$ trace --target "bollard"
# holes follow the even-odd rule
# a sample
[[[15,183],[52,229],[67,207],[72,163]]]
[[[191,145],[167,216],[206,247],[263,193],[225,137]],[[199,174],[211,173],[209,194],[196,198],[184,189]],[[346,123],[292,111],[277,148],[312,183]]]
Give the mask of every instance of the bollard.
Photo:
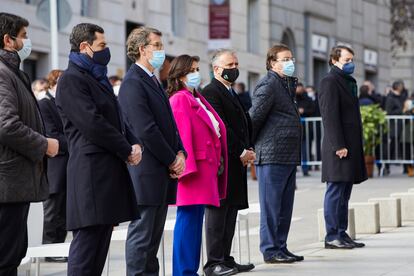
[[[350,206],[354,208],[355,218],[355,229],[356,233],[361,234],[374,234],[380,232],[380,223],[379,204],[374,202],[366,202],[368,203],[362,202],[364,203],[351,203]]]
[[[324,214],[323,208],[319,209],[318,210],[317,216],[318,218],[318,225],[319,229],[318,233],[319,241],[323,241],[325,240],[326,232]],[[348,227],[347,232],[349,236],[353,239],[357,238],[356,237],[355,232],[355,219],[354,210],[353,208],[349,208],[348,213]]]
[[[388,198],[374,198],[367,200],[370,202],[375,202],[379,204],[380,220],[380,227],[401,227],[401,199],[399,198],[395,198],[392,197]]]
[[[401,199],[401,211],[402,221],[409,221],[414,220],[414,193],[395,193],[391,194],[391,198],[392,197]]]

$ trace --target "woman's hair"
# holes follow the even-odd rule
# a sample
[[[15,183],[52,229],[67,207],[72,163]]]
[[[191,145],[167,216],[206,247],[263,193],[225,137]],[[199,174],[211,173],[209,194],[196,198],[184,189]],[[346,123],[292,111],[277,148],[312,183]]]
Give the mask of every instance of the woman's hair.
[[[52,70],[47,76],[47,88],[50,89],[55,86],[57,82],[59,77],[62,75],[63,71],[61,70]]]
[[[190,73],[193,62],[199,62],[200,58],[197,56],[181,55],[173,59],[169,72],[168,77],[168,85],[167,92],[170,97],[176,92],[184,88],[185,84],[179,79],[185,76]]]

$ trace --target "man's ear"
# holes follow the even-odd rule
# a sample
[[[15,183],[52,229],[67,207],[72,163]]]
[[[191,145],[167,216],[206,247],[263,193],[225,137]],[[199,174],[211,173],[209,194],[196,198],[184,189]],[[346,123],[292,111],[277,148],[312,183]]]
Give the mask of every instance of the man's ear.
[[[8,34],[6,34],[3,36],[3,40],[4,48],[13,48],[13,46],[15,42],[13,38]]]

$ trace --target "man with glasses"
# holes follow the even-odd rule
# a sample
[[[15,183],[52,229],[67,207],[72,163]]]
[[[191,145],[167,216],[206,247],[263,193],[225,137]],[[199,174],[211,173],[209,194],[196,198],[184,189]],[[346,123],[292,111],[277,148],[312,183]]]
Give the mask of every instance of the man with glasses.
[[[257,175],[259,182],[259,198],[261,210],[260,219],[260,249],[266,263],[290,263],[304,260],[303,256],[296,256],[287,249],[287,241],[292,215],[296,182],[296,168],[301,162],[301,121],[295,98],[295,92],[297,84],[297,78],[293,77],[295,69],[295,60],[290,49],[286,45],[278,44],[270,48],[267,54],[266,66],[268,73],[256,86],[253,96],[253,104],[250,110],[253,127],[253,139],[258,158],[256,163]]]
[[[228,156],[228,171],[227,194],[226,198],[220,202],[220,207],[208,206],[205,212],[207,262],[204,267],[205,276],[226,275],[231,275],[240,272],[245,272],[253,269],[255,265],[251,264],[243,265],[237,264],[234,259],[230,254],[238,210],[248,208],[247,187],[247,176],[246,167],[248,163],[254,161],[255,156],[250,139],[251,125],[250,118],[248,114],[244,109],[236,93],[231,86],[239,76],[238,65],[238,60],[235,52],[226,49],[216,51],[212,58],[212,65],[214,73],[214,77],[209,85],[204,88],[202,94],[215,110],[226,125]]]
[[[130,172],[133,182],[139,210],[141,217],[129,224],[126,246],[126,253],[127,275],[158,275],[159,267],[157,253],[163,232],[169,204],[174,204],[176,199],[177,185],[177,179],[183,172],[185,168],[185,152],[179,135],[168,99],[153,71],[162,67],[165,57],[161,36],[161,32],[152,28],[142,27],[133,30],[127,40],[127,55],[133,62],[121,85],[118,98],[124,114],[124,118],[131,127],[134,134],[143,142],[145,149],[140,166],[136,167],[130,167]]]

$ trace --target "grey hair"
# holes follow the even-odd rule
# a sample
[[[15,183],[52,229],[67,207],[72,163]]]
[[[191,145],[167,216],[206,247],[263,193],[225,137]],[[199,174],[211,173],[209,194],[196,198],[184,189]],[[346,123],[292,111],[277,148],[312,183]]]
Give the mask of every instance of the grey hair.
[[[140,27],[131,31],[131,32],[128,37],[126,44],[127,48],[127,56],[134,62],[140,58],[140,54],[139,49],[142,46],[146,46],[150,42],[148,38],[151,33],[153,33],[159,36],[162,36],[162,33],[158,30],[154,28],[146,27]]]
[[[218,66],[218,61],[221,56],[226,54],[235,55],[236,55],[236,52],[234,50],[230,49],[227,49],[223,48],[215,51],[212,57],[211,62],[212,66]]]

